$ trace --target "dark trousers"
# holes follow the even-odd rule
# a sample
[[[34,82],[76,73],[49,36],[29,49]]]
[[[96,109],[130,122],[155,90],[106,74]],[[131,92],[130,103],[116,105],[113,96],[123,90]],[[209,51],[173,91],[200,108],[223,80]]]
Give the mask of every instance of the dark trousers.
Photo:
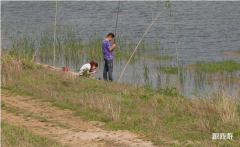
[[[113,60],[109,60],[103,59],[105,60],[105,64],[103,74],[103,78],[104,80],[108,80],[109,77],[109,81],[113,81],[112,73],[113,71]],[[108,73],[108,77],[107,79],[107,75]]]

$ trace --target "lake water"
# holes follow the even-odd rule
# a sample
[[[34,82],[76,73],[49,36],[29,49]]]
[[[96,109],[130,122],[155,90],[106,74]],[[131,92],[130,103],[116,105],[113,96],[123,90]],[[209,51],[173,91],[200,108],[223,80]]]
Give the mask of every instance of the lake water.
[[[174,16],[175,32],[178,45],[179,60],[181,64],[187,65],[199,61],[213,61],[232,60],[240,62],[240,56],[224,56],[220,54],[223,52],[234,52],[240,50],[240,2],[172,2],[172,12]],[[59,1],[58,8],[57,22],[58,26],[72,26],[78,30],[78,35],[87,40],[91,36],[97,34],[104,38],[107,34],[115,29],[118,2],[93,2],[81,1],[69,2]],[[55,9],[55,2],[10,2],[1,2],[2,21],[2,43],[3,47],[10,48],[9,37],[17,33],[23,34],[27,32],[33,36],[38,36],[42,31],[48,27],[53,27],[54,23]],[[142,36],[151,22],[152,18],[156,16],[164,5],[164,2],[123,2],[120,3],[120,9],[117,32],[117,36],[123,36],[127,39],[131,39],[137,42]],[[208,92],[223,86],[229,91],[239,89],[239,83],[232,82],[228,83],[203,81],[201,78],[188,71],[184,71],[183,76],[183,88],[182,93],[190,97],[196,93],[201,96],[204,92]],[[153,40],[160,40],[162,45],[169,49],[168,54],[175,56],[174,42],[173,37],[171,19],[166,9],[144,38],[150,42]],[[134,64],[129,65],[123,77],[127,81],[135,82],[143,79],[142,61]],[[160,85],[171,86],[171,79],[177,75],[168,76],[163,74],[159,84],[157,76],[152,79],[152,85],[155,87]],[[114,78],[117,80],[126,62],[121,60],[114,60]],[[151,72],[154,72],[154,65],[159,64],[171,64],[175,63],[176,59],[167,62],[163,61],[158,62],[154,61],[143,62],[149,66]],[[102,77],[103,61],[99,61],[99,73],[94,77]],[[79,69],[83,63],[90,62],[85,57],[79,65]],[[240,72],[236,72],[233,76],[239,76]],[[160,53],[156,49],[156,54]]]

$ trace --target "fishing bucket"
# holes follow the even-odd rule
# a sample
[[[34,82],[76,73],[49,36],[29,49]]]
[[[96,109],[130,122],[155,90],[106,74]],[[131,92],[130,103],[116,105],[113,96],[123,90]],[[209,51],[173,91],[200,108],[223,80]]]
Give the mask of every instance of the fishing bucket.
[[[68,68],[66,67],[62,67],[62,71],[68,71]]]

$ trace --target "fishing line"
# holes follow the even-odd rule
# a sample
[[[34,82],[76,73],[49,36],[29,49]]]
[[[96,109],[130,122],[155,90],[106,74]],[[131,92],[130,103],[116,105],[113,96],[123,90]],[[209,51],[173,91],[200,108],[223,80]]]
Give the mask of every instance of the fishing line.
[[[118,10],[117,14],[116,23],[114,34],[115,34],[114,43],[116,43],[115,39],[116,37],[116,35],[117,31],[116,33],[117,29],[118,19],[120,7],[120,0],[119,1],[118,6]]]

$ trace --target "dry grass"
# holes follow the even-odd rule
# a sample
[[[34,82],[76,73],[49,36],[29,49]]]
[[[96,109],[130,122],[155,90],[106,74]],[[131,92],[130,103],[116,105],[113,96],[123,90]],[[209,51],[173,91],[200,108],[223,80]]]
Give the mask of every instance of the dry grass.
[[[215,108],[216,109],[217,109],[223,123],[232,123],[232,124],[240,122],[239,121],[239,114],[237,112],[237,108],[236,104],[239,100],[235,97],[227,95],[225,91],[221,92],[216,92],[215,94],[215,98],[217,99],[213,105]]]
[[[240,74],[239,76],[231,77],[225,77],[221,74],[216,74],[218,75],[210,76],[209,75],[208,80],[211,81],[217,81],[229,83],[240,83]]]
[[[228,56],[236,56],[240,55],[239,52],[222,52],[221,55]]]

